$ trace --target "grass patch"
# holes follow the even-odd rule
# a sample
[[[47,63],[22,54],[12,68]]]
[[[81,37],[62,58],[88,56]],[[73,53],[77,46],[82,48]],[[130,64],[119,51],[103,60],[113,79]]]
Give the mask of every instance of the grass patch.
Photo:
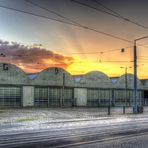
[[[20,118],[22,119],[17,119],[16,122],[20,122],[33,121],[37,119],[33,118]]]
[[[2,124],[9,124],[11,122],[7,121],[3,121],[5,122],[2,122]]]

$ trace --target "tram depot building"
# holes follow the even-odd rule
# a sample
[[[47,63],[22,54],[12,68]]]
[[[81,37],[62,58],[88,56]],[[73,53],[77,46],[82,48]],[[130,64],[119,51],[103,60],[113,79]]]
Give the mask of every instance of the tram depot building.
[[[32,75],[28,75],[19,68],[12,64],[8,64],[0,63],[0,108],[15,107],[76,107],[89,107],[120,106],[133,106],[133,90],[134,78],[132,74],[127,74],[127,78],[123,75],[116,80],[110,79],[108,76],[101,72],[97,71],[90,72],[84,75],[78,76],[73,76],[69,73],[63,69],[55,67],[56,68],[48,68],[44,70],[39,73]],[[148,104],[148,80],[141,81],[137,79],[138,97],[138,105],[147,106]],[[127,84],[124,83],[127,81]]]

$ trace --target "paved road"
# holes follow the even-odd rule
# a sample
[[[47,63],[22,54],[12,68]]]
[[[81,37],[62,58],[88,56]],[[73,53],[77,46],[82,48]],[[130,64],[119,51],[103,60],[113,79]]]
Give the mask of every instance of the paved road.
[[[23,132],[18,132],[12,133],[14,132],[4,133],[0,134],[0,147],[3,148],[7,147],[24,148],[41,148],[58,147],[62,148],[71,147],[82,148],[80,147],[90,148],[88,147],[110,148],[114,147],[113,148],[117,147],[122,148],[147,148],[148,146],[147,137],[148,139],[148,118],[142,118],[138,117],[131,118],[127,120],[120,121],[122,122],[117,122],[117,119],[111,119],[102,121],[95,119],[84,121],[79,121],[59,123],[54,123],[56,128],[50,128],[46,129]],[[62,129],[61,124],[64,124],[63,128]],[[61,128],[57,128],[58,126]],[[87,121],[87,124],[83,124],[86,123]]]

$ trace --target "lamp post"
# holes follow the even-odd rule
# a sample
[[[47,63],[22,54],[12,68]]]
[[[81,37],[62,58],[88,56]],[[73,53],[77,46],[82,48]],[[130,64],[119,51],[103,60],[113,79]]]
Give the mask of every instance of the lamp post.
[[[145,37],[138,38],[134,40],[134,87],[133,102],[133,113],[136,114],[138,113],[137,106],[137,49],[136,42],[143,39],[147,38],[148,36],[143,36]]]
[[[127,70],[128,68],[132,68],[133,67],[129,67],[125,66],[127,67],[119,67],[125,69],[125,89],[126,97],[124,103],[125,101],[125,105],[127,105]]]

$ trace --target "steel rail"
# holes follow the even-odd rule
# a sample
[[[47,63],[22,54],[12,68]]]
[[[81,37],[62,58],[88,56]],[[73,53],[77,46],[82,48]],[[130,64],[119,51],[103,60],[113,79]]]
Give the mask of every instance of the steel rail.
[[[59,135],[60,137],[46,137],[49,135],[42,136],[38,137],[40,136],[35,137],[34,139],[30,137],[25,137],[27,138],[18,139],[9,141],[8,140],[6,145],[5,141],[6,143],[6,140],[3,139],[3,141],[0,145],[1,146],[13,146],[17,144],[17,145],[20,144],[27,144],[28,142],[35,143],[39,142],[48,141],[48,142],[53,140],[57,140],[56,141],[61,139],[61,136],[62,136],[63,139],[75,138],[80,137],[86,137],[86,135],[89,136],[99,135],[102,136],[102,134],[106,136],[109,134],[109,135],[112,134],[118,133],[121,132],[125,132],[125,129],[120,129],[122,127],[120,127],[119,130],[116,128],[114,128],[114,130],[110,131],[110,130],[107,132],[102,132],[98,131],[94,133],[94,131],[86,132],[78,134],[79,133],[68,135],[64,137],[61,135]],[[146,128],[144,128],[144,126],[141,128],[142,127],[138,128],[136,127],[126,130],[128,131],[132,131],[145,130]],[[145,125],[145,127],[147,127],[147,124],[142,124]],[[112,127],[108,128],[111,129],[112,129]],[[115,129],[118,130],[118,131],[114,131],[116,130]],[[65,135],[67,134],[66,132]],[[18,141],[21,140],[23,141]],[[141,123],[140,125],[142,125]],[[148,129],[147,130],[148,132]]]

